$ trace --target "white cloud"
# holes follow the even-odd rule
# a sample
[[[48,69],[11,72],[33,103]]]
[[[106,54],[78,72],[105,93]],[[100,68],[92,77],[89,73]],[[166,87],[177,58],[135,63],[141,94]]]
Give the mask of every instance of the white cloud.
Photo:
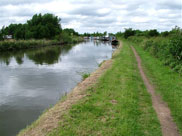
[[[159,0],[161,1],[155,0],[151,1],[145,0],[129,0],[125,1],[111,0],[69,0],[65,1],[61,0],[15,0],[0,0],[0,28],[5,25],[6,26],[12,23],[25,23],[27,19],[30,19],[34,14],[39,13],[52,13],[58,16],[62,19],[61,23],[62,23],[63,28],[70,27],[81,33],[86,32],[90,32],[99,31],[101,32],[106,31],[111,32],[115,32],[131,27],[135,29],[142,29],[142,30],[155,28],[161,31],[168,30],[172,28],[176,25],[182,27],[182,5],[181,0]]]
[[[145,23],[149,22],[150,19],[142,17],[135,17],[131,19],[132,22],[139,23]]]

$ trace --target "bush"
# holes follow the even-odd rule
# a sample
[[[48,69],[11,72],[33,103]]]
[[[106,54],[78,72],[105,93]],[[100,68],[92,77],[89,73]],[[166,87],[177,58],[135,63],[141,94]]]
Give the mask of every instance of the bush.
[[[169,38],[170,37],[160,38],[154,38],[151,40],[147,40],[144,44],[143,48],[151,54],[156,57],[160,58],[163,62],[165,65],[169,65],[171,68],[180,73],[181,73],[182,67],[182,37],[181,33],[179,33]]]
[[[178,33],[172,37],[170,41],[168,47],[169,45],[169,51],[170,53],[176,60],[181,61],[182,61],[182,34],[180,33]]]
[[[151,30],[148,32],[148,34],[150,37],[158,36],[159,34],[159,32],[155,29]]]
[[[168,32],[169,31],[162,32],[160,36],[159,33],[156,29],[150,30],[141,31],[139,30],[132,30],[131,28],[127,29],[126,29],[124,33],[119,32],[116,36],[123,37],[129,41],[134,43],[140,46],[145,50],[147,51],[152,55],[160,59],[164,64],[169,66],[174,70],[182,74],[182,29],[176,26],[175,28]]]
[[[167,31],[163,32],[160,34],[164,37],[167,37],[169,34],[169,32]]]
[[[135,31],[133,30],[131,29],[133,28],[128,28],[130,29],[125,29],[124,36],[125,40],[126,39],[131,36],[134,36],[135,35]]]

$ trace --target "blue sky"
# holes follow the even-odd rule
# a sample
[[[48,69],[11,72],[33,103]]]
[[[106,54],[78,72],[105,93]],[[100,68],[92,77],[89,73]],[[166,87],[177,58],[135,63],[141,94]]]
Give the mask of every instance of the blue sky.
[[[153,1],[145,0],[75,0],[14,0],[0,0],[0,27],[9,25],[11,23],[25,23],[29,19],[36,13],[52,13],[58,16],[62,19],[61,22],[63,28],[73,28],[77,31],[81,33],[86,32],[92,32],[97,31],[101,32],[105,31],[112,32],[122,31],[126,28],[141,29],[141,30],[152,29],[156,28],[160,31],[170,30],[176,26],[182,27],[182,0],[151,0]]]

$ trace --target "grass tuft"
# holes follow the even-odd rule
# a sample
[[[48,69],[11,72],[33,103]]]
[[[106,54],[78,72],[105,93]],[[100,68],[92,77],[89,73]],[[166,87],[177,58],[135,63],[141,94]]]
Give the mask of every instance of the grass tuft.
[[[86,73],[82,74],[82,80],[84,80],[90,76],[90,73]]]

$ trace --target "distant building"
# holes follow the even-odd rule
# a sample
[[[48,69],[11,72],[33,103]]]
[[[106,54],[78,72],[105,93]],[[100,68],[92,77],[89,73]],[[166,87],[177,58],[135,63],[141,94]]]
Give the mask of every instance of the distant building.
[[[12,39],[12,35],[7,35],[3,36],[4,39],[8,39],[8,40]]]

